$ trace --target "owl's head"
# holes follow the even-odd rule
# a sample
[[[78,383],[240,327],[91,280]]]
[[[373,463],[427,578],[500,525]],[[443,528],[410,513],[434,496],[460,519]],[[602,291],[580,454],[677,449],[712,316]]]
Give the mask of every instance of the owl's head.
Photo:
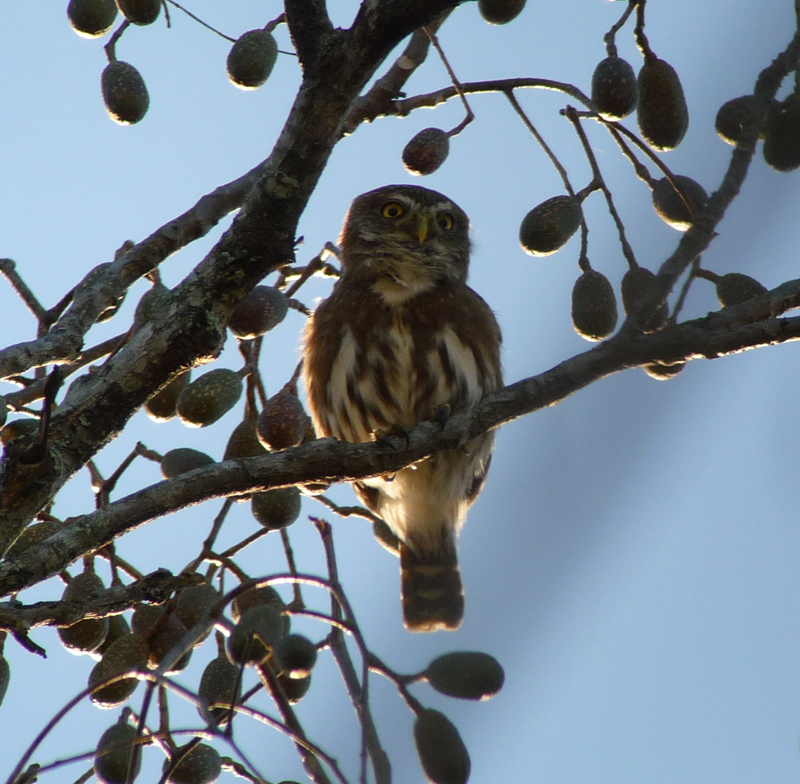
[[[409,285],[418,288],[446,279],[466,281],[470,251],[469,220],[465,212],[447,197],[435,191],[412,185],[388,185],[358,196],[352,203],[344,223],[340,239],[344,275],[375,279],[381,278],[395,281],[398,286]]]

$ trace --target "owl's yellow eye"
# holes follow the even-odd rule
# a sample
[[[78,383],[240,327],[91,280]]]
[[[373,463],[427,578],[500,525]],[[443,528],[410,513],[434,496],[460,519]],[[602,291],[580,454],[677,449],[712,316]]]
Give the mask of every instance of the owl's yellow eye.
[[[399,218],[400,216],[404,214],[404,209],[402,205],[394,201],[390,201],[383,205],[381,212],[383,217],[393,219]]]
[[[438,215],[437,220],[439,227],[446,231],[452,230],[454,223],[454,219],[452,214],[445,212]]]

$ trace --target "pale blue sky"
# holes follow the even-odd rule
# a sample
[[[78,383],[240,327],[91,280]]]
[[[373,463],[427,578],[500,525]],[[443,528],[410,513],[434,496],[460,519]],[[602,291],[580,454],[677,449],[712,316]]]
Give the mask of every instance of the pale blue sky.
[[[458,633],[411,637],[401,626],[396,561],[375,543],[366,523],[334,520],[341,574],[369,644],[386,662],[407,673],[421,669],[435,654],[456,649],[486,650],[507,670],[505,690],[487,704],[458,703],[419,686],[414,693],[455,721],[473,757],[472,783],[629,784],[795,782],[800,768],[800,528],[798,524],[798,346],[788,345],[711,362],[694,362],[672,381],[659,384],[638,369],[606,379],[547,410],[502,429],[489,481],[462,534],[460,556],[467,595],[466,621]],[[79,39],[68,26],[62,4],[0,4],[0,245],[47,307],[126,239],[141,240],[212,189],[251,168],[270,151],[298,85],[297,63],[282,55],[267,85],[249,94],[232,88],[223,70],[228,44],[173,9],[173,25],[134,29],[118,44],[117,55],[139,67],[150,89],[151,109],[141,125],[124,129],[108,120],[99,94],[103,42]],[[532,206],[562,191],[557,175],[500,95],[472,98],[476,121],[452,143],[449,161],[430,178],[412,179],[399,162],[403,144],[425,126],[453,127],[462,117],[458,103],[361,127],[338,146],[301,223],[300,263],[334,239],[352,197],[387,182],[414,182],[445,192],[471,214],[475,244],[471,283],[495,309],[505,335],[504,364],[508,381],[536,374],[589,347],[571,328],[568,299],[577,271],[577,239],[555,256],[532,260],[517,245],[518,222]],[[732,152],[713,132],[718,105],[751,89],[757,75],[788,43],[795,20],[790,0],[765,4],[652,0],[648,7],[650,43],[682,75],[691,117],[687,138],[666,162],[714,190]],[[602,37],[624,6],[602,0],[532,1],[514,24],[490,28],[469,2],[444,27],[440,38],[461,81],[519,75],[569,80],[588,92],[593,67],[604,55]],[[703,263],[715,272],[748,272],[769,287],[798,276],[800,174],[780,175],[766,168],[760,156]],[[93,662],[64,653],[53,630],[37,630],[33,637],[49,650],[46,663],[6,643],[13,679],[0,714],[0,781],[45,721],[83,685]],[[648,193],[600,129],[587,128],[641,264],[656,270],[680,237],[654,215]],[[329,657],[322,655],[310,694],[297,708],[310,736],[338,758],[348,778],[357,780],[358,748],[355,719]],[[119,543],[121,555],[144,571],[184,566],[220,506],[215,502],[154,523]],[[193,445],[219,458],[238,412],[199,432],[135,416],[132,433],[109,446],[97,462],[109,474],[138,438],[156,450]],[[376,676],[372,696],[381,735],[392,757],[397,784],[423,781],[411,740],[411,716],[396,694]],[[568,124],[557,112],[567,102],[558,94],[528,91],[519,98],[568,168],[576,189],[588,183],[589,171]],[[283,737],[243,719],[236,734],[269,779],[302,778],[294,750]],[[91,749],[117,714],[84,706],[46,742],[40,762]],[[262,24],[280,12],[279,2],[186,0],[187,7],[232,36]],[[587,202],[590,259],[618,287],[625,267],[610,219],[596,194]],[[293,312],[267,342],[262,366],[271,392],[285,382],[296,363],[302,317]],[[32,338],[36,325],[1,280],[2,345]],[[279,542],[268,537],[242,555],[242,566],[256,576],[284,569]],[[322,570],[322,554],[311,525],[301,520],[290,530],[301,570]],[[163,264],[166,284],[177,284],[220,235],[221,228]],[[86,475],[79,475],[56,503],[55,513],[66,517],[92,506]],[[447,84],[442,64],[434,56],[407,86],[410,95]],[[145,285],[139,283],[116,318],[91,333],[92,342],[122,332]],[[716,306],[711,285],[699,280],[687,301],[687,315],[701,315]],[[156,467],[144,463],[120,484],[120,495],[158,480]],[[225,537],[230,543],[254,529],[247,507],[238,506]],[[192,686],[213,650],[206,645],[178,681]],[[335,22],[347,25],[358,4],[330,0]],[[148,749],[142,781],[156,781],[161,755]],[[58,597],[62,588],[55,582],[20,597],[25,601]],[[300,292],[307,305],[327,293],[329,284],[315,281]],[[41,780],[73,782],[86,767],[80,763]],[[175,723],[197,726],[197,713],[174,703]],[[639,68],[628,27],[618,41],[621,53]],[[219,363],[238,366],[235,344],[230,339]],[[296,624],[317,640],[325,633],[318,625]],[[323,514],[322,507],[307,501],[305,513]],[[286,28],[278,28],[279,44],[288,49]],[[328,598],[308,594],[323,609]]]

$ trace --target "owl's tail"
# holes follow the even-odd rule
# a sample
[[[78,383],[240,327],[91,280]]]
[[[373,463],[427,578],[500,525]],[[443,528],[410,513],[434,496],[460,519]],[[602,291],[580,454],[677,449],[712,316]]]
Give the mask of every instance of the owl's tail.
[[[464,594],[454,541],[450,540],[440,551],[419,555],[401,541],[400,545],[401,591],[405,627],[411,632],[427,632],[439,630],[456,630],[460,626],[464,611]]]

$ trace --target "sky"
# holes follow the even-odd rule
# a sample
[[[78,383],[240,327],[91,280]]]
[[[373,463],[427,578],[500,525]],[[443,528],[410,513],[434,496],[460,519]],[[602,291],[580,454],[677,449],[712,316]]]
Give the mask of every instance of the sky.
[[[799,346],[790,344],[711,361],[695,361],[669,382],[656,382],[637,368],[603,379],[560,403],[500,429],[489,482],[463,528],[459,553],[468,606],[459,632],[411,636],[401,627],[397,561],[377,544],[364,521],[334,519],[312,500],[289,531],[301,571],[323,573],[323,552],[307,515],[324,515],[333,523],[339,570],[369,646],[397,672],[420,672],[434,656],[453,650],[483,650],[497,657],[507,673],[504,689],[487,703],[464,703],[436,694],[424,684],[413,687],[417,699],[446,713],[461,733],[472,757],[472,782],[522,781],[540,784],[796,781],[800,767],[800,530],[798,526]],[[68,27],[63,4],[2,3],[0,9],[0,248],[47,307],[128,239],[140,241],[219,185],[237,177],[269,155],[300,81],[296,61],[284,53],[264,88],[244,93],[228,83],[224,66],[229,44],[173,8],[171,30],[162,22],[125,33],[116,55],[140,68],[152,102],[142,123],[122,128],[108,119],[98,90],[105,42],[82,40]],[[425,185],[453,197],[471,217],[474,243],[470,283],[494,308],[504,334],[503,362],[508,382],[535,375],[590,347],[570,326],[570,293],[577,274],[578,239],[550,258],[528,257],[517,244],[518,223],[530,208],[564,190],[557,174],[501,95],[471,97],[475,121],[454,140],[443,168],[423,180],[406,173],[399,157],[405,143],[423,127],[453,128],[463,117],[458,102],[362,126],[338,145],[300,223],[299,264],[336,237],[349,202],[358,194],[392,181]],[[713,132],[719,105],[751,90],[758,74],[788,44],[794,25],[793,3],[653,1],[648,4],[648,37],[655,52],[674,66],[682,78],[690,114],[689,132],[678,149],[663,156],[673,171],[693,177],[711,191],[718,187],[733,150]],[[440,32],[441,44],[461,81],[533,75],[570,82],[588,92],[593,68],[605,55],[602,39],[625,5],[601,0],[530,1],[516,21],[500,28],[483,23],[473,2],[458,9]],[[715,273],[744,272],[771,288],[798,275],[800,174],[777,174],[759,155],[702,263]],[[93,662],[60,649],[55,630],[37,629],[33,637],[49,651],[46,662],[6,643],[13,678],[0,713],[0,781],[46,721],[83,686]],[[681,237],[654,214],[648,192],[601,129],[585,125],[640,264],[656,271]],[[308,697],[296,707],[309,736],[337,758],[349,781],[358,779],[358,733],[355,717],[329,655],[321,656]],[[186,565],[220,507],[214,501],[155,522],[118,542],[119,553],[143,572]],[[97,456],[99,468],[109,475],[139,439],[157,451],[188,445],[220,458],[239,409],[208,429],[190,430],[175,422],[157,425],[139,412],[126,433]],[[389,683],[373,675],[370,699],[398,784],[423,782],[411,739],[412,716]],[[561,109],[568,103],[561,94],[526,90],[518,98],[567,169],[576,191],[590,180],[590,171]],[[82,705],[48,737],[36,759],[43,763],[90,750],[118,713]],[[284,736],[243,719],[236,736],[269,781],[302,777],[296,754]],[[184,0],[191,12],[234,37],[279,15],[278,2]],[[596,193],[586,202],[591,263],[618,286],[626,267],[611,219]],[[265,341],[262,369],[270,393],[283,386],[297,362],[304,317],[294,311]],[[1,345],[32,339],[36,324],[9,286],[0,279]],[[166,285],[176,286],[207,253],[231,220],[168,260],[160,268]],[[241,554],[240,565],[255,577],[285,569],[278,537],[267,537]],[[63,518],[89,509],[93,501],[85,471],[59,495],[53,512]],[[116,317],[89,333],[92,344],[125,330],[146,284],[139,282]],[[433,54],[406,87],[410,96],[449,84],[443,65]],[[718,307],[711,284],[700,280],[692,288],[683,313],[694,318]],[[116,498],[159,480],[158,466],[140,460],[121,482]],[[247,506],[237,504],[222,537],[231,544],[255,529]],[[214,652],[208,643],[177,681],[191,687]],[[21,595],[24,602],[58,598],[63,586],[55,580]],[[297,295],[310,307],[329,291],[329,282],[315,279]],[[88,766],[83,762],[50,772],[42,781],[74,782]],[[330,0],[333,22],[348,26],[358,3]],[[639,69],[629,24],[618,37],[619,53]],[[172,700],[175,726],[199,726],[196,712]],[[160,752],[148,749],[141,781],[158,779]],[[230,337],[216,366],[239,367],[235,342]],[[316,640],[326,634],[319,624],[297,621],[296,628]],[[309,590],[306,599],[325,610],[328,597]],[[284,26],[275,32],[282,51],[291,49]],[[349,504],[353,494],[344,486],[330,495]]]

